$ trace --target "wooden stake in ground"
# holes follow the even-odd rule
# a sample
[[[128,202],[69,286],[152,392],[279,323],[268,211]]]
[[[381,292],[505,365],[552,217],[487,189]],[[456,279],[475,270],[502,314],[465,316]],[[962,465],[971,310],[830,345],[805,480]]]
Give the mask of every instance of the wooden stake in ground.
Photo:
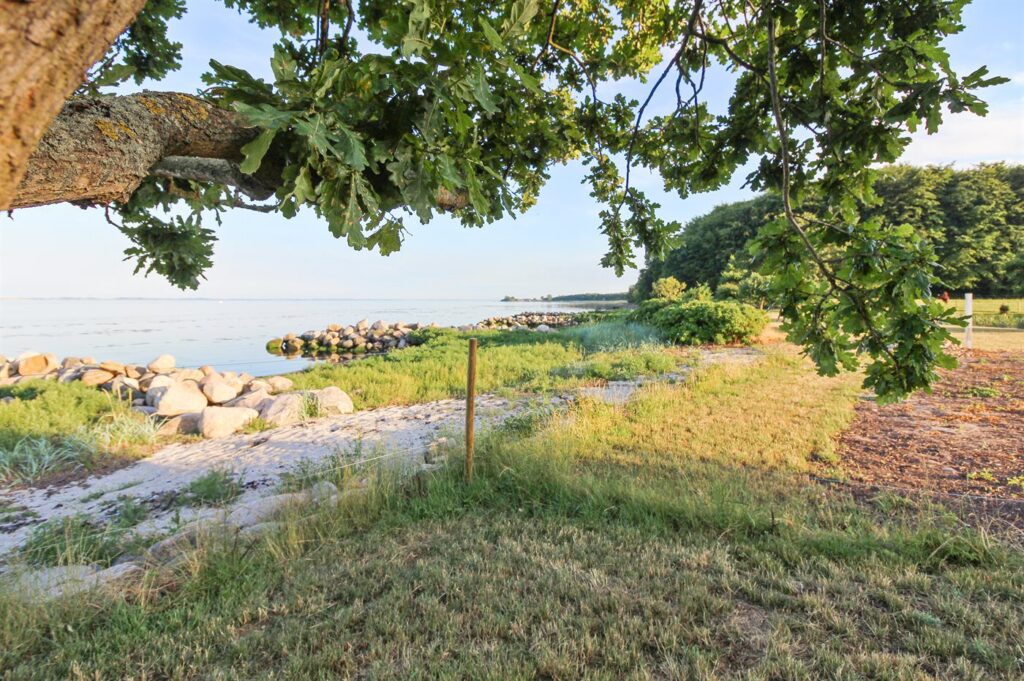
[[[473,473],[475,410],[476,357],[477,353],[477,338],[470,338],[469,343],[467,384],[466,423],[466,447],[465,470],[465,479],[468,484],[472,481]]]
[[[967,318],[967,325],[964,331],[964,347],[968,349],[973,349],[973,293],[965,293],[964,304],[964,313]]]

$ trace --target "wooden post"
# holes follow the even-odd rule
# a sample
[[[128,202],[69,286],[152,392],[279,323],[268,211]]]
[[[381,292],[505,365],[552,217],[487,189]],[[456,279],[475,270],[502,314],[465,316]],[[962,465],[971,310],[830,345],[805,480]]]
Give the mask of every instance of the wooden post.
[[[973,349],[973,293],[965,293],[964,304],[964,313],[967,318],[967,325],[964,332],[964,347],[968,349]]]
[[[472,483],[473,473],[475,412],[475,393],[476,373],[477,339],[472,337],[469,341],[466,407],[466,448],[465,471],[465,482]]]

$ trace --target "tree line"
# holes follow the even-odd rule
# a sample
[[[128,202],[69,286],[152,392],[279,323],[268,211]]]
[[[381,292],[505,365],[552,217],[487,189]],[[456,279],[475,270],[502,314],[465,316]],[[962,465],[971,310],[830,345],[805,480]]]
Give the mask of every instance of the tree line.
[[[908,224],[926,238],[934,249],[939,284],[935,294],[948,290],[952,295],[970,291],[980,296],[1024,296],[1024,165],[995,163],[959,170],[946,166],[922,166],[894,165],[880,170],[873,189],[880,200],[874,205],[861,207],[862,219],[879,218],[891,225]],[[679,236],[679,244],[660,259],[647,262],[630,294],[635,301],[652,298],[652,287],[659,278],[671,276],[691,287],[704,283],[716,290],[735,281],[739,272],[750,272],[758,266],[747,246],[762,227],[774,221],[783,209],[781,197],[771,192],[749,200],[722,205],[688,223]],[[812,210],[819,202],[812,198],[804,206]]]

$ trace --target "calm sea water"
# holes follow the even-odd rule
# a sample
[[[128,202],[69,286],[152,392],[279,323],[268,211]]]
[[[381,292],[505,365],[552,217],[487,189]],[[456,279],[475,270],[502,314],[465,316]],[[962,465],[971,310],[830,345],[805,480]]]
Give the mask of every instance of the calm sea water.
[[[64,356],[91,356],[98,360],[110,359],[128,363],[147,363],[163,352],[175,355],[178,365],[192,367],[209,364],[223,370],[245,371],[258,376],[300,369],[308,364],[308,360],[273,357],[264,350],[266,341],[287,333],[324,329],[329,323],[352,324],[361,319],[428,323],[435,322],[443,326],[475,323],[489,317],[527,311],[577,311],[588,308],[565,304],[509,303],[481,300],[283,300],[67,299],[0,299],[0,353],[9,357],[33,350]]]

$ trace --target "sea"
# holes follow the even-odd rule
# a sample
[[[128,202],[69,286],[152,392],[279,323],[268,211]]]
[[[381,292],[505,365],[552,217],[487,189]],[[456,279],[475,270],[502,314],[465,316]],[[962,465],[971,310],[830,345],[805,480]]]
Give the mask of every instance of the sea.
[[[311,363],[309,359],[276,357],[265,350],[266,341],[286,334],[325,329],[331,323],[350,325],[362,319],[455,326],[476,323],[490,317],[526,312],[575,312],[594,308],[583,303],[499,302],[491,300],[299,299],[112,299],[81,298],[19,299],[0,299],[0,354],[11,358],[28,351],[51,352],[61,358],[71,356],[144,364],[165,352],[174,355],[179,367],[211,365],[218,369],[268,375],[301,369]]]

